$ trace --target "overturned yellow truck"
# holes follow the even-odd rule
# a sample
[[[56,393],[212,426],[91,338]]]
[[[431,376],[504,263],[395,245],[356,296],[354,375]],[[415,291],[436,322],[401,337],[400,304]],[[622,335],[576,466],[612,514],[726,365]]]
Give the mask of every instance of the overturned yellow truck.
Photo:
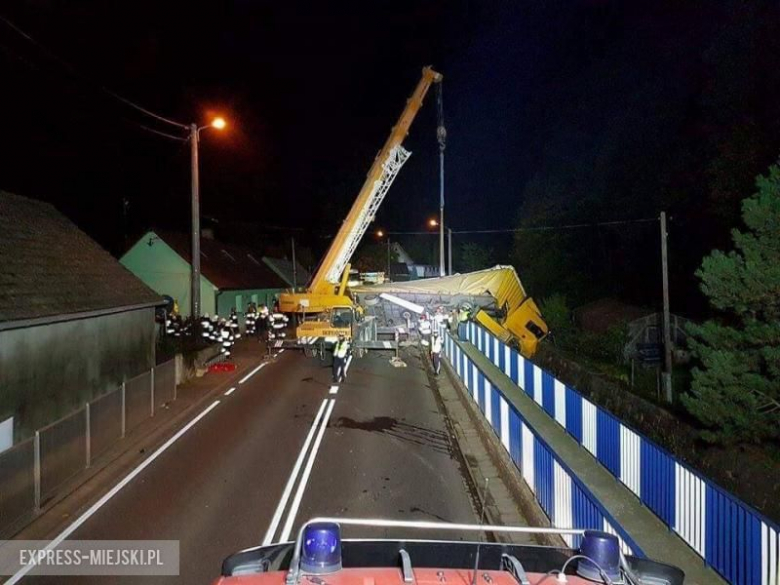
[[[379,322],[378,334],[391,332],[401,327],[413,327],[423,313],[434,314],[439,307],[449,314],[465,306],[471,309],[472,318],[506,343],[516,347],[526,357],[532,357],[536,352],[539,343],[548,333],[548,327],[542,318],[540,310],[532,298],[527,295],[513,266],[497,266],[485,270],[437,278],[354,287],[351,290],[358,304],[363,307],[366,315],[373,317]]]

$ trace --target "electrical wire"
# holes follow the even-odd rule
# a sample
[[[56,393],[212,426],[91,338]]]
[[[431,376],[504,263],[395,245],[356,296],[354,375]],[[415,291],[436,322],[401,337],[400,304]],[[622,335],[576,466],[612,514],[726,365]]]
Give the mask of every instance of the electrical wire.
[[[451,230],[453,234],[469,234],[512,233],[539,231],[547,231],[588,228],[594,227],[633,224],[639,223],[658,222],[659,218],[639,218],[641,219],[605,221],[599,222],[561,225],[531,226],[516,228],[490,229],[462,230]],[[385,231],[384,233],[390,235],[439,235],[438,230],[434,231]]]
[[[189,126],[162,116],[151,111],[143,107],[128,99],[107,87],[89,78],[80,72],[77,68],[67,61],[56,54],[34,38],[5,16],[0,13],[0,20],[20,36],[35,46],[49,57],[57,62],[64,67],[73,75],[97,87],[102,91],[120,102],[146,115],[165,123],[184,129],[189,129]]]
[[[176,136],[168,133],[157,130],[141,124],[137,124],[140,128],[146,131],[171,139],[184,142],[188,142],[188,138],[180,136]]]

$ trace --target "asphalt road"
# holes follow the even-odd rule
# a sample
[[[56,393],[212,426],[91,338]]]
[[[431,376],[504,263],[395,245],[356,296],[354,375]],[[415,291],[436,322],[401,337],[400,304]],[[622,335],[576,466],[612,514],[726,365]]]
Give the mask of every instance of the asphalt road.
[[[302,521],[316,515],[328,515],[473,522],[477,521],[465,477],[428,378],[415,349],[401,355],[409,367],[396,369],[389,362],[390,353],[372,353],[351,363],[347,380],[334,390],[330,382],[330,367],[292,351],[285,352],[226,396],[183,435],[75,531],[68,539],[172,539],[180,541],[180,577],[150,578],[128,577],[74,578],[72,582],[109,583],[207,583],[218,575],[223,558],[235,551],[269,541],[293,538]],[[346,531],[346,536],[402,536],[398,531]],[[33,583],[66,582],[65,578],[26,578]],[[405,534],[409,537],[423,537],[431,534]]]

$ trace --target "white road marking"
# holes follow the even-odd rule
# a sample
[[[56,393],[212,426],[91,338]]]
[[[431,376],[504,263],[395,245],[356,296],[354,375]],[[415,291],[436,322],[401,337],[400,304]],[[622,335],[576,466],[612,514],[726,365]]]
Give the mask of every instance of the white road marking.
[[[329,405],[326,413],[320,425],[319,431],[302,476],[295,497],[288,513],[287,520],[280,538],[279,542],[286,542],[289,538],[310,474],[327,425],[335,404],[335,399],[328,399]]]
[[[243,384],[245,382],[252,376],[268,364],[265,362],[263,363],[262,363],[258,366],[252,371],[239,381],[239,384]]]
[[[220,401],[216,400],[196,417],[167,441],[107,493],[94,504],[75,521],[63,531],[45,547],[44,551],[54,550],[60,544],[129,483],[184,434],[218,405]],[[21,569],[8,580],[4,585],[11,585],[21,580],[36,565],[30,564]]]
[[[236,389],[236,387],[232,387],[223,394],[226,396],[230,396]]]
[[[329,390],[329,394],[337,394],[339,389],[339,386],[337,385],[332,385]]]
[[[344,370],[344,374],[346,377],[346,373],[347,373],[353,358],[353,357],[354,356],[350,355],[347,360]]]
[[[305,457],[327,404],[329,400],[323,400],[319,410],[314,420],[291,473],[289,477],[283,493],[263,540],[263,547],[272,543],[274,535],[277,529],[301,467]]]

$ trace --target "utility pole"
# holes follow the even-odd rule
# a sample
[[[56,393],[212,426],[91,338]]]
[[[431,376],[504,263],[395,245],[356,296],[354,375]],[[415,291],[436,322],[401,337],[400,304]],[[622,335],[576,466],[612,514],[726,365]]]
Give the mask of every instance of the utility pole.
[[[662,211],[660,215],[661,245],[662,273],[663,299],[664,371],[662,377],[665,398],[668,403],[673,403],[672,380],[672,363],[671,342],[668,276],[667,239],[666,212]]]
[[[295,242],[294,237],[291,238],[292,252],[292,265],[293,287],[294,291],[297,287],[297,268],[295,250]]]
[[[190,127],[191,163],[191,206],[192,222],[191,295],[191,317],[196,320],[200,315],[201,302],[200,295],[200,226],[199,203],[199,174],[198,153],[199,131],[197,124],[193,123]]]
[[[448,228],[448,274],[451,275],[453,274],[452,261],[452,229]]]
[[[444,214],[444,206],[445,202],[444,195],[444,152],[446,145],[446,139],[447,133],[444,125],[443,108],[443,95],[442,82],[437,83],[437,114],[438,119],[437,130],[437,138],[439,146],[439,168],[440,190],[440,209],[439,226],[440,276],[446,276],[445,265]]]
[[[389,282],[390,280],[391,262],[391,244],[390,239],[388,234],[387,243],[387,271],[386,278]]]

